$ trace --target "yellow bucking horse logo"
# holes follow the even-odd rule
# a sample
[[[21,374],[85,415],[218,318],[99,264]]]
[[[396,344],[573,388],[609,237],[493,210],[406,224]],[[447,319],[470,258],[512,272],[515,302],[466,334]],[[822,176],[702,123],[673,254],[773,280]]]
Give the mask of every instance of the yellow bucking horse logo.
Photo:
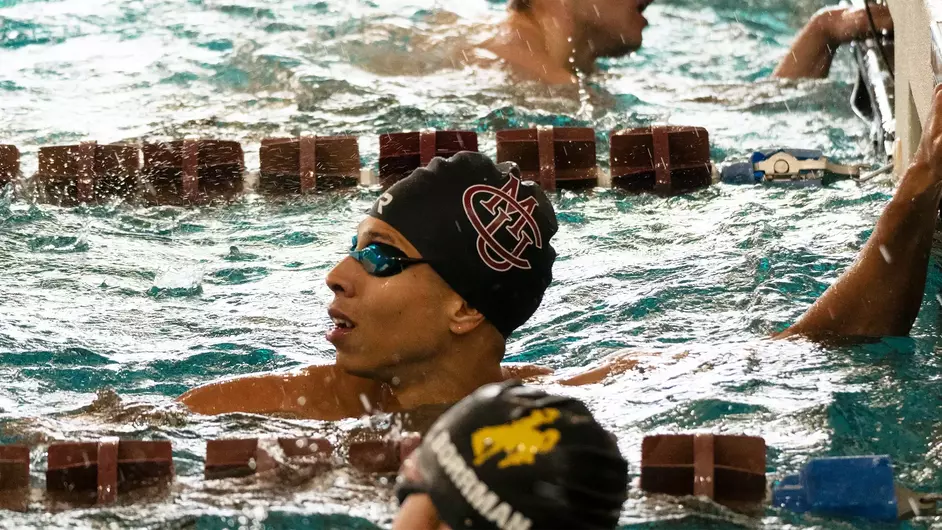
[[[534,465],[536,454],[546,454],[554,449],[560,438],[560,432],[556,429],[539,430],[538,427],[551,424],[559,418],[560,414],[559,410],[554,408],[545,408],[532,411],[530,415],[507,424],[481,428],[473,433],[471,442],[474,455],[474,465],[479,466],[496,456],[503,453],[504,457],[498,464],[499,469],[523,465]]]

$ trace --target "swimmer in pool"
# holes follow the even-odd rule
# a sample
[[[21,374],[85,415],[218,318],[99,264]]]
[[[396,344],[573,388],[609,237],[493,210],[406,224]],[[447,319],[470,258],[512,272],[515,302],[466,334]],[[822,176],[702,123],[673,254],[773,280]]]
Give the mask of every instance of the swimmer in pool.
[[[538,185],[521,182],[516,165],[497,166],[483,154],[465,152],[447,160],[438,158],[389,189],[375,203],[368,217],[360,223],[349,254],[325,278],[335,297],[327,312],[334,325],[327,338],[337,348],[336,365],[313,366],[296,373],[241,378],[207,385],[187,393],[180,399],[193,411],[210,414],[238,411],[265,413],[285,412],[322,420],[358,416],[371,409],[395,411],[429,405],[454,403],[484,384],[548,372],[534,368],[501,368],[506,338],[535,312],[552,277],[552,267],[556,254],[550,242],[558,227],[553,207]]]
[[[628,491],[628,467],[612,435],[597,423],[584,404],[572,398],[557,396],[511,382],[482,387],[443,415],[432,427],[422,444],[403,464],[395,490],[401,507],[393,523],[393,530],[445,530],[465,528],[484,530],[615,529]]]
[[[328,420],[359,416],[371,410],[399,411],[457,402],[481,386],[513,377],[552,377],[551,370],[530,366],[517,369],[501,366],[507,337],[535,312],[551,279],[555,253],[550,242],[557,229],[556,214],[543,192],[535,184],[522,182],[514,165],[498,166],[481,153],[462,153],[448,160],[437,159],[384,192],[359,226],[350,254],[326,276],[335,297],[328,311],[334,325],[327,338],[337,349],[336,364],[311,366],[295,372],[241,377],[208,384],[190,391],[179,399],[194,412],[208,414],[233,412],[278,413]],[[856,261],[795,324],[777,337],[805,336],[815,340],[908,335],[921,304],[942,190],[942,88],[936,92],[919,150]],[[620,354],[577,376],[549,380],[564,384],[592,384],[638,365],[637,354]]]
[[[497,35],[481,46],[496,55],[515,71],[551,84],[576,83],[575,71],[591,73],[598,58],[623,56],[637,50],[642,44],[642,31],[649,24],[642,13],[655,0],[509,0],[508,17],[500,24]],[[867,37],[871,33],[866,11],[862,8],[840,7],[822,10],[815,14],[799,34],[789,51],[775,70],[773,76],[783,78],[822,78],[827,76],[835,52],[840,45]],[[886,5],[872,5],[871,10],[876,27],[881,31],[892,31],[892,21]]]

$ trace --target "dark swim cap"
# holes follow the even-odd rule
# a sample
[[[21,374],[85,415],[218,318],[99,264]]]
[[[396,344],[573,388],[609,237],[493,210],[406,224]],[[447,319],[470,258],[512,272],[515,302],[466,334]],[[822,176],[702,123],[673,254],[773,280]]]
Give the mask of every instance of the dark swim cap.
[[[596,422],[584,404],[576,399],[556,396],[511,381],[482,387],[456,405],[438,420],[413,456],[421,482],[400,481],[398,493],[402,501],[404,491],[429,494],[441,520],[454,529],[540,530],[545,529],[614,529],[617,525],[621,508],[627,497],[628,467],[618,448],[614,437]]]
[[[556,254],[549,241],[558,229],[553,207],[541,189],[534,182],[521,182],[519,169],[513,164],[496,165],[485,154],[462,152],[448,159],[436,158],[425,168],[420,168],[385,192],[373,206],[370,215],[387,223],[400,232],[414,246],[451,288],[482,314],[506,337],[533,315],[552,279],[552,268]]]

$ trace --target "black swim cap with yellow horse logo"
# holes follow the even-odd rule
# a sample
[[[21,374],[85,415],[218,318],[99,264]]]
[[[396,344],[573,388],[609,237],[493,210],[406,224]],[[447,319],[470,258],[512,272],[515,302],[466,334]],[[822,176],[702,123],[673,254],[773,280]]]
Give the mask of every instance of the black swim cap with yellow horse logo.
[[[552,268],[556,254],[550,243],[558,228],[554,209],[544,193],[535,183],[522,181],[517,167],[511,163],[498,165],[480,153],[462,152],[449,159],[436,158],[425,168],[420,168],[385,192],[374,204],[370,215],[387,223],[400,232],[421,254],[450,287],[481,313],[506,337],[525,322],[536,311],[552,278]]]
[[[572,398],[556,396],[511,381],[482,387],[450,409],[434,425],[413,457],[421,481],[400,483],[400,492],[422,492],[430,496],[442,521],[455,529],[541,530],[546,529],[611,529],[616,527],[628,489],[627,465],[612,435],[597,423],[583,403]]]

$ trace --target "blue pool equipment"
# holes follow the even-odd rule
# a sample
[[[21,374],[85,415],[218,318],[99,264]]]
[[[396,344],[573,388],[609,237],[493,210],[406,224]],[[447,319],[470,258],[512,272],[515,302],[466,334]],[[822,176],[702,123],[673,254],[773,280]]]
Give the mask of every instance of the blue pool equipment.
[[[752,184],[764,182],[791,182],[820,183],[824,172],[852,178],[859,178],[861,165],[843,165],[832,162],[819,150],[799,149],[783,149],[756,150],[751,156],[749,162],[737,163],[724,167],[721,173],[722,182],[733,184]]]
[[[938,496],[917,493],[895,484],[890,456],[880,456],[814,458],[796,475],[787,476],[773,488],[772,502],[775,507],[794,512],[844,517],[855,517],[878,521],[895,521],[921,515],[935,514]]]

